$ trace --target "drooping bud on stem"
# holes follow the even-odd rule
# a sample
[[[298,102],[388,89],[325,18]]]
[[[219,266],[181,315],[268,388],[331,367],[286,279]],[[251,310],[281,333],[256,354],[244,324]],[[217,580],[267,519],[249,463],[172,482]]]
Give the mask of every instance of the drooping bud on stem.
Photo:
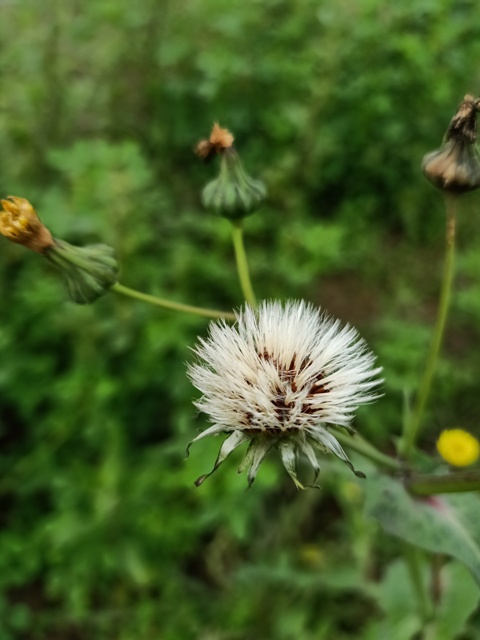
[[[118,281],[118,265],[112,248],[104,244],[76,247],[62,240],[53,238],[51,233],[41,222],[35,210],[27,199],[10,196],[5,200],[0,200],[3,208],[0,212],[0,233],[11,241],[22,245],[43,255],[63,273],[70,298],[76,303],[81,304],[91,303],[104,294]]]
[[[202,202],[205,208],[212,210],[216,214],[231,220],[238,220],[251,214],[260,206],[266,196],[266,186],[260,181],[252,178],[245,170],[238,154],[233,146],[234,136],[227,130],[222,128],[215,124],[209,139],[199,142],[195,150],[198,156],[207,162],[218,153],[221,157],[220,172],[218,177],[206,185],[202,193]]]
[[[480,99],[466,95],[449,125],[441,148],[426,155],[422,162],[422,169],[425,176],[433,185],[443,191],[455,194],[460,194],[480,188],[480,157],[476,144],[476,119],[477,113],[480,109]]]

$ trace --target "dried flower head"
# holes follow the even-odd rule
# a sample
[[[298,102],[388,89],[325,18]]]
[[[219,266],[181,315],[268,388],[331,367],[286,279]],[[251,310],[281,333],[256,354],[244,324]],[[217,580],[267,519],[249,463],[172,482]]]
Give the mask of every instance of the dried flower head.
[[[358,404],[372,401],[379,396],[374,389],[381,381],[378,376],[382,368],[374,368],[374,357],[353,327],[341,327],[340,322],[324,315],[316,308],[304,302],[293,301],[283,305],[278,302],[264,302],[257,311],[249,306],[237,314],[237,325],[232,327],[221,321],[211,323],[208,339],[201,339],[195,351],[199,361],[188,368],[192,383],[204,394],[196,403],[197,408],[209,415],[213,425],[197,436],[192,442],[209,435],[227,433],[212,471],[196,480],[197,487],[219,466],[232,451],[244,442],[251,442],[238,472],[248,468],[248,484],[253,482],[261,462],[272,447],[278,448],[284,466],[298,488],[303,486],[297,478],[297,457],[300,452],[304,454],[314,469],[316,481],[320,469],[315,450],[333,453],[353,469],[348,457],[329,429],[334,424],[352,431],[349,425]]]
[[[234,136],[227,129],[220,127],[219,123],[214,123],[210,136],[209,140],[211,144],[215,146],[218,151],[223,149],[230,148],[233,144],[234,140]]]
[[[425,176],[433,185],[444,191],[458,194],[470,191],[480,187],[480,157],[475,144],[476,140],[476,117],[480,107],[480,100],[470,95],[466,95],[449,125],[441,148],[426,155],[422,163],[422,169]]]
[[[450,430],[444,430],[440,435],[437,441],[437,449],[439,453],[445,461],[454,466],[462,467],[474,464],[480,456],[480,443],[473,435],[461,429],[454,429]]]
[[[0,233],[13,242],[23,245],[32,250],[42,253],[51,246],[53,245],[53,240],[50,232],[41,222],[35,210],[31,204],[27,199],[13,196],[9,196],[7,199],[1,200],[2,210],[0,210]]]
[[[214,123],[210,136],[208,140],[202,140],[195,146],[195,154],[207,163],[217,154],[221,154],[224,150],[233,147],[234,137],[229,130],[221,127],[218,123]]]
[[[450,123],[446,133],[446,140],[454,139],[474,143],[476,140],[476,119],[477,113],[480,109],[480,99],[467,94],[458,108]]]

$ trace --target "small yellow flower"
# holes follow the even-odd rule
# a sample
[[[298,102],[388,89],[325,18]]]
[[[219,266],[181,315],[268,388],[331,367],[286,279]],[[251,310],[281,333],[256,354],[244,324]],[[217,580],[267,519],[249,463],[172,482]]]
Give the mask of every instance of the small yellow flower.
[[[7,199],[1,200],[2,209],[0,211],[0,233],[13,242],[21,244],[34,251],[43,252],[49,247],[53,245],[53,240],[49,231],[41,222],[35,210],[28,200],[10,195]]]
[[[461,429],[443,430],[437,441],[437,449],[443,459],[450,464],[454,466],[462,467],[471,465],[477,461],[480,455],[480,443],[473,435]]]

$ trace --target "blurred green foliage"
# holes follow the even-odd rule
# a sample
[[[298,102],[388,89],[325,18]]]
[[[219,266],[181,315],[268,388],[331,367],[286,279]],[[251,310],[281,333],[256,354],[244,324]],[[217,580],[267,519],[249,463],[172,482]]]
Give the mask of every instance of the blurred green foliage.
[[[104,241],[117,247],[123,284],[190,304],[229,309],[242,304],[227,222],[208,215],[200,207],[200,192],[215,170],[200,164],[191,150],[208,133],[214,119],[232,130],[247,170],[267,182],[270,198],[260,213],[248,220],[246,242],[259,297],[306,297],[358,327],[378,355],[385,372],[385,398],[360,412],[355,426],[388,452],[400,432],[403,408],[418,383],[436,307],[442,257],[443,215],[441,197],[419,176],[420,157],[438,145],[461,97],[480,87],[480,6],[473,0],[341,1],[315,0],[255,0],[225,3],[219,0],[97,0],[88,4],[72,0],[0,0],[0,149],[0,192],[29,198],[54,234],[76,244]],[[197,443],[184,464],[184,447],[202,425],[195,414],[185,368],[197,335],[205,335],[206,321],[153,308],[111,295],[88,308],[67,303],[59,279],[43,260],[3,241],[0,262],[0,640],[179,640],[406,638],[416,630],[411,611],[404,617],[408,577],[396,562],[398,546],[361,515],[363,484],[330,460],[322,461],[322,491],[297,494],[273,457],[263,465],[253,489],[247,492],[232,459],[198,491],[191,482],[213,464],[219,441]],[[431,453],[439,430],[458,425],[479,435],[480,225],[477,195],[465,196],[461,215],[457,286],[442,366],[438,374],[423,445]],[[480,639],[479,614],[465,627],[454,606],[443,608],[436,639]],[[464,617],[474,610],[476,588],[462,567],[452,564],[444,570],[461,584]]]

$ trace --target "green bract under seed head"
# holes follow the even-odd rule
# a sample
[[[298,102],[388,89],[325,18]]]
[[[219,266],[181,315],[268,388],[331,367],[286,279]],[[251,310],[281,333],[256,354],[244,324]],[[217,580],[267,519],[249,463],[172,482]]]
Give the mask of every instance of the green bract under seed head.
[[[480,155],[476,146],[476,115],[480,107],[480,99],[475,99],[467,94],[450,123],[446,133],[442,147],[426,155],[422,162],[422,170],[426,178],[436,187],[445,192],[459,194],[474,190],[480,187]]]
[[[266,196],[266,187],[261,181],[254,179],[247,174],[235,149],[231,147],[223,150],[221,156],[220,174],[216,179],[207,184],[202,193],[202,203],[206,208],[223,217],[234,220],[243,218],[253,213],[260,207]]]
[[[118,279],[118,265],[113,248],[105,244],[89,245],[82,247],[76,247],[62,240],[55,239],[54,244],[44,253],[45,257],[59,269],[63,274],[69,295],[72,301],[78,304],[89,304],[108,292]]]

